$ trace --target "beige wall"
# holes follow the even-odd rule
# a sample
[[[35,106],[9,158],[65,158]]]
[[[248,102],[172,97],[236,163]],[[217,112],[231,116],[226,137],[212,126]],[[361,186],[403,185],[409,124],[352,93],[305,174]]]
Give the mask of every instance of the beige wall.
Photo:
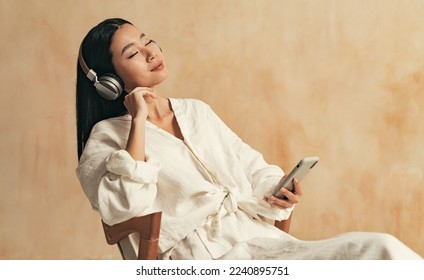
[[[424,160],[424,21],[424,1],[338,1],[334,0],[300,1],[267,0],[249,1],[213,1],[203,0],[164,1],[23,0],[13,1],[1,0],[0,5],[0,18],[2,29],[0,56],[2,89],[0,128],[0,189],[0,259],[120,259],[117,248],[106,245],[97,213],[92,211],[75,177],[74,170],[77,163],[74,118],[74,95],[77,49],[82,38],[91,27],[107,17],[125,17],[161,43],[171,72],[170,78],[159,90],[165,96],[200,98],[209,103],[224,120],[248,143],[262,152],[268,161],[279,165],[287,171],[303,156],[315,154],[321,156],[321,162],[303,183],[304,195],[296,210],[291,233],[301,239],[324,238],[347,231],[381,231],[393,234],[424,256]]]

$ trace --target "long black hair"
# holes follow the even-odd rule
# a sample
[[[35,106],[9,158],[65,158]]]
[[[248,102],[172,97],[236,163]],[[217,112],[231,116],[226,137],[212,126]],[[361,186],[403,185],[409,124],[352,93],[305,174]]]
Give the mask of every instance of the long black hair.
[[[77,63],[76,107],[77,142],[78,150],[78,159],[80,159],[82,153],[86,142],[94,125],[98,122],[105,119],[122,115],[127,111],[123,103],[125,94],[121,94],[119,98],[113,101],[107,100],[103,98],[97,93],[93,83],[86,76],[79,63]],[[86,64],[100,76],[104,73],[109,73],[116,74],[115,70],[112,63],[112,55],[110,48],[112,37],[122,24],[132,24],[124,19],[116,18],[112,18],[101,22],[90,30],[81,43],[82,55]]]

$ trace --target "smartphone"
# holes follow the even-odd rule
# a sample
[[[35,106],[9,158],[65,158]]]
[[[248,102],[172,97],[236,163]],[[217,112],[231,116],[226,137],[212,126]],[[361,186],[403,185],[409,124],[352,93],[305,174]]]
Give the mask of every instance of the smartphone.
[[[306,157],[299,161],[299,162],[292,170],[288,175],[281,183],[277,185],[273,193],[273,197],[274,196],[281,199],[285,199],[286,198],[283,194],[279,193],[281,188],[285,188],[292,192],[293,192],[294,188],[293,181],[294,178],[297,178],[299,181],[303,179],[309,172],[318,162],[319,161],[319,157],[315,156],[310,156],[312,157]]]

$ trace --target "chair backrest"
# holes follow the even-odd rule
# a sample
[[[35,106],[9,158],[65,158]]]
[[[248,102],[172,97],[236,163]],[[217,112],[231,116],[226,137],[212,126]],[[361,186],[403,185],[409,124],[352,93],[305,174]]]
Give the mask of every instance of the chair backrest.
[[[111,245],[117,244],[124,260],[134,259],[145,260],[153,260],[157,259],[158,245],[162,212],[157,212],[145,216],[135,217],[121,223],[110,226],[106,224],[102,221],[102,223],[107,243]],[[286,220],[275,222],[275,226],[281,230],[288,233],[290,227],[292,215]],[[130,239],[130,235],[134,233],[138,234],[138,254],[136,254],[133,243]]]

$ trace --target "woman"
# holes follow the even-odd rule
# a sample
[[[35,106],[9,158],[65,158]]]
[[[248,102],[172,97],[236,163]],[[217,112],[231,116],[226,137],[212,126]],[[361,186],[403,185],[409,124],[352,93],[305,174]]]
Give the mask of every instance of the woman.
[[[77,120],[79,165],[76,172],[82,186],[94,209],[100,212],[102,219],[110,225],[135,217],[162,210],[162,222],[158,256],[162,259],[257,259],[264,258],[287,259],[328,259],[349,258],[354,259],[421,258],[392,236],[378,233],[349,233],[323,241],[307,242],[298,240],[274,227],[270,221],[287,219],[302,193],[300,184],[295,180],[295,192],[281,191],[287,199],[279,199],[269,195],[284,174],[279,167],[267,164],[259,153],[240,140],[216,115],[209,106],[198,100],[162,98],[155,88],[168,77],[168,70],[160,47],[140,30],[127,21],[120,19],[108,19],[92,29],[83,40],[80,51],[77,82]]]

